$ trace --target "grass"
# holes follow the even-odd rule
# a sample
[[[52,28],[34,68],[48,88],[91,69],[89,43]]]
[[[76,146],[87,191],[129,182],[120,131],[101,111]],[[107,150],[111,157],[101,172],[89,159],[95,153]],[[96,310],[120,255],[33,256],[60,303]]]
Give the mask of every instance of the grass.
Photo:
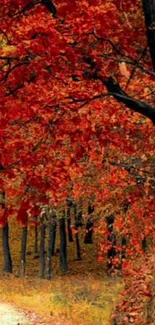
[[[0,279],[0,296],[2,300],[10,302],[27,311],[32,311],[46,319],[46,321],[54,323],[57,319],[62,320],[62,323],[78,325],[80,323],[86,325],[102,325],[100,324],[109,325],[110,323],[110,317],[115,304],[118,298],[118,294],[122,289],[120,282],[115,279],[110,280],[105,278],[101,280],[91,277],[76,278],[73,276],[65,276],[56,278],[49,282],[48,280],[41,281],[35,278],[34,279],[30,278],[18,279],[12,276],[10,278]]]
[[[122,282],[120,278],[111,278],[106,275],[104,263],[97,263],[97,241],[92,245],[82,245],[83,261],[76,261],[75,248],[74,243],[69,244],[68,250],[69,254],[68,258],[69,262],[69,272],[62,275],[59,270],[59,255],[55,256],[52,261],[53,269],[53,276],[51,281],[38,279],[39,260],[34,258],[33,250],[34,236],[34,229],[30,229],[29,234],[28,248],[29,254],[27,257],[27,270],[25,278],[22,279],[18,277],[18,273],[20,250],[20,241],[21,229],[14,226],[14,221],[12,220],[10,232],[10,240],[14,265],[14,274],[8,277],[3,275],[2,270],[0,274],[0,300],[7,301],[26,311],[34,312],[42,317],[47,324],[55,324],[80,325],[109,325],[112,312],[115,305],[123,288]],[[0,258],[0,268],[2,269],[3,262]],[[3,253],[0,251],[0,257]],[[57,245],[58,248],[59,239]]]

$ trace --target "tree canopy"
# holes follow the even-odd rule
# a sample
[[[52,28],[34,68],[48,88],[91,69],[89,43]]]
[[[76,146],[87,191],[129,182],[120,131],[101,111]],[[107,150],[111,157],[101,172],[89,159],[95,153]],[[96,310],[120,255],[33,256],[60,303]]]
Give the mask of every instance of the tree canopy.
[[[0,181],[1,190],[5,191],[7,204],[5,218],[11,211],[14,199],[18,197],[19,205],[19,218],[24,218],[24,211],[31,209],[35,215],[37,201],[57,205],[64,202],[69,194],[79,200],[81,196],[89,198],[92,194],[98,206],[103,206],[107,200],[123,202],[129,200],[138,215],[143,218],[148,232],[148,222],[154,218],[154,199],[150,188],[153,172],[151,162],[154,155],[154,130],[155,116],[154,95],[155,87],[154,78],[155,74],[148,45],[143,9],[146,1],[113,1],[90,0],[80,1],[57,1],[3,0],[0,10],[1,33],[0,42],[0,147],[1,176]],[[138,169],[138,174],[142,177],[147,174],[147,180],[142,184],[137,185],[133,171]],[[130,161],[131,156],[135,159],[140,156],[139,167]],[[124,158],[127,163],[124,167]]]

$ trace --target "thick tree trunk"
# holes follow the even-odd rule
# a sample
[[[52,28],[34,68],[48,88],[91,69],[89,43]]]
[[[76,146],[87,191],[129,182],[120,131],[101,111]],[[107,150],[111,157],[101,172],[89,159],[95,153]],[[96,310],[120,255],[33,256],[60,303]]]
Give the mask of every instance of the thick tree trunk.
[[[12,273],[12,262],[10,249],[9,244],[9,226],[7,222],[3,228],[2,237],[3,250],[4,262],[4,272],[11,273]]]
[[[40,227],[41,232],[40,237],[40,278],[44,278],[45,268],[45,244],[46,230],[46,226],[45,224],[41,224],[41,229]]]
[[[27,241],[28,227],[26,226],[24,227],[23,228],[22,232],[21,247],[21,251],[20,266],[20,277],[23,277],[25,275],[26,265],[26,257]]]
[[[66,272],[68,270],[67,255],[67,243],[66,232],[65,217],[63,217],[65,216],[61,217],[59,221],[60,237],[60,267],[63,272]]]
[[[152,64],[154,72],[155,72],[155,1],[153,0],[142,0],[143,9],[144,13],[146,29],[146,32],[148,43],[149,48],[152,62]]]

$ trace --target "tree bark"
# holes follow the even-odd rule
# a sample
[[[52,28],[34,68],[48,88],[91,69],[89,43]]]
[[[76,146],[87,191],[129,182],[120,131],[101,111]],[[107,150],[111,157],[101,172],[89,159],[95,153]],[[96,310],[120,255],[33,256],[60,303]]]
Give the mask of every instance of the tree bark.
[[[46,226],[45,224],[41,224],[41,231],[40,246],[40,278],[44,278],[45,268],[45,242],[46,230]]]
[[[65,216],[64,216],[62,217],[61,217],[59,221],[60,237],[60,267],[63,272],[66,272],[68,270],[67,255],[67,246],[66,229],[65,220]]]
[[[52,236],[53,228],[51,223],[48,227],[48,233],[49,231],[48,238],[48,243],[47,258],[47,279],[50,280],[51,280],[52,274],[52,254],[53,242],[52,238],[53,240]]]
[[[142,241],[142,248],[145,253],[147,250],[147,238],[145,236]]]
[[[146,32],[148,43],[150,54],[152,62],[152,64],[154,72],[155,72],[155,1],[153,0],[142,0],[143,9],[145,20]]]
[[[12,273],[12,262],[10,249],[9,244],[9,226],[7,222],[3,228],[2,237],[3,250],[4,262],[4,272],[11,273]]]
[[[50,245],[51,255],[53,256],[55,255],[55,251],[56,237],[56,233],[57,227],[56,216],[52,221],[52,223],[50,233]]]
[[[151,106],[144,102],[136,99],[128,95],[113,78],[114,77],[109,77],[106,81],[105,78],[96,74],[95,74],[91,76],[93,79],[100,80],[104,85],[107,89],[109,93],[109,95],[113,96],[117,101],[122,103],[125,104],[126,107],[129,108],[134,111],[137,112],[150,119],[155,126],[155,107]]]
[[[126,251],[127,241],[125,237],[123,235],[122,240],[122,248],[121,255],[121,259],[122,261],[125,257],[126,259]]]
[[[9,225],[6,219],[6,223],[3,227],[2,234],[2,244],[3,248],[4,264],[4,268],[3,266],[4,272],[11,273],[12,273],[12,261],[10,249],[9,242]],[[5,191],[2,191],[0,194],[0,204],[5,214]],[[2,170],[4,169],[2,165],[0,163],[0,170]]]
[[[111,76],[106,83],[104,80],[104,85],[106,86],[108,91],[110,91],[112,96],[119,102],[124,103],[127,107],[136,112],[140,113],[150,119],[153,123],[155,126],[155,107],[153,107],[149,105],[144,102],[138,100],[131,97],[121,89],[120,85],[117,83],[115,81]]]
[[[93,220],[89,217],[86,224],[86,231],[84,239],[84,243],[87,244],[92,244],[93,242]]]
[[[20,265],[20,277],[24,277],[26,268],[26,257],[27,241],[28,227],[26,226],[24,226],[22,232],[21,248],[21,252]]]
[[[78,216],[77,205],[75,202],[74,206],[74,210],[75,226],[75,230],[77,231],[75,235],[76,248],[77,254],[77,260],[82,260],[81,252],[81,248],[80,243],[78,230],[79,226],[79,223],[81,227],[81,214],[79,219]]]
[[[77,260],[82,260],[81,253],[80,240],[79,239],[78,232],[75,234],[76,245],[77,253]],[[78,229],[76,230],[78,231]]]
[[[68,236],[68,240],[69,242],[73,242],[74,240],[73,241],[73,236],[71,226],[71,219],[70,208],[71,207],[67,206],[67,224]]]
[[[34,254],[38,254],[38,225],[35,225],[34,232]],[[38,218],[36,215],[35,217],[36,223],[38,219]]]
[[[84,239],[84,243],[87,244],[92,244],[93,242],[93,220],[91,215],[94,211],[94,205],[93,207],[90,203],[88,206],[88,215],[89,215],[86,225],[86,231]]]

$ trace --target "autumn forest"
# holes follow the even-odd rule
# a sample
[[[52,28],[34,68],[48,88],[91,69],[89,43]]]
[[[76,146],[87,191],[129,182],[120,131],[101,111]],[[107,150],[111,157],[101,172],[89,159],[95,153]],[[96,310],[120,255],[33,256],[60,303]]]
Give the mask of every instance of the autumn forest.
[[[45,316],[45,324],[120,325],[151,325],[155,323],[155,162],[155,0],[53,0],[1,0],[0,15],[0,243],[0,297],[9,301],[15,301],[21,308],[25,305],[37,312],[37,299],[33,306],[32,301],[44,295],[46,303],[44,310],[40,314]],[[6,288],[12,286],[12,297]],[[58,294],[51,298],[52,290]],[[34,296],[30,303],[27,297]],[[60,293],[64,284],[65,291]],[[49,308],[56,310],[49,312]]]

